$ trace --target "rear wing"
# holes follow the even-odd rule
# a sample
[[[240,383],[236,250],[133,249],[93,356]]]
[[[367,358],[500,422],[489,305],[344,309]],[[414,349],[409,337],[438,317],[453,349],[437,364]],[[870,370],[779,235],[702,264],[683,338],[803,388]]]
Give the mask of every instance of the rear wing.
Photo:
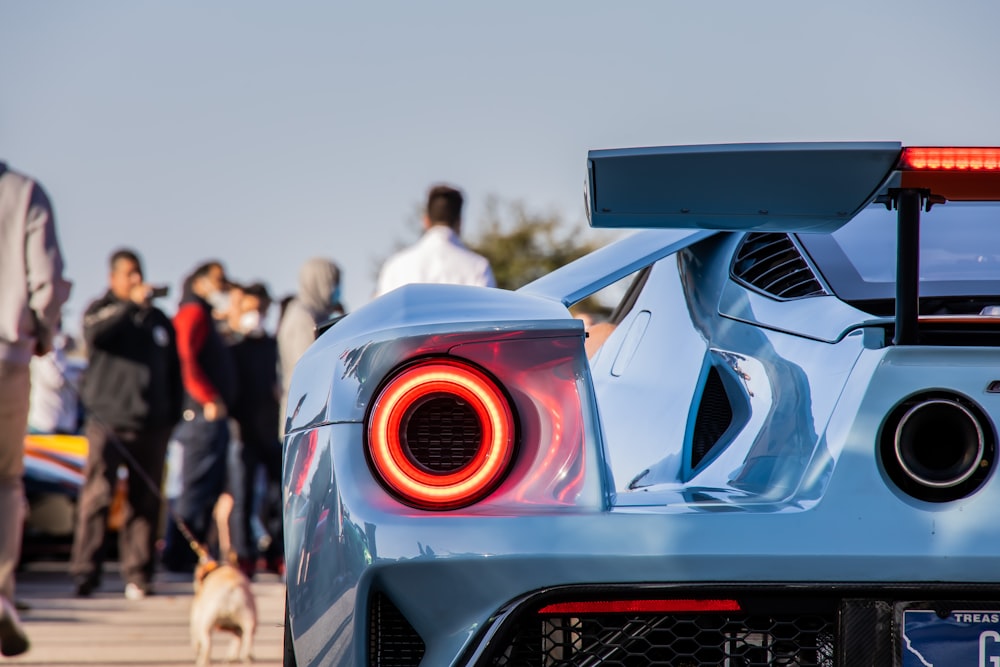
[[[898,210],[895,344],[918,343],[919,226],[921,209],[951,200],[1000,201],[1000,148],[966,147],[906,147],[897,142],[850,142],[842,143],[795,143],[680,146],[590,151],[585,202],[592,227],[674,228],[741,231],[832,232],[847,223],[862,209],[876,200]]]
[[[899,159],[901,144],[897,142],[744,144],[598,150],[589,152],[587,204],[592,227],[671,228],[762,231],[832,231],[845,224],[874,199],[886,183]]]

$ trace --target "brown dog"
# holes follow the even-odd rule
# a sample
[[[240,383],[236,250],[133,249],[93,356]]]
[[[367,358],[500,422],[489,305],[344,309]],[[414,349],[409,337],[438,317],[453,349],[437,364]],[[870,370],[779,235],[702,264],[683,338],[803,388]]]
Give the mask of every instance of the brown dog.
[[[228,660],[240,659],[243,663],[250,662],[254,634],[257,623],[257,611],[249,580],[238,568],[230,564],[223,564],[211,559],[201,559],[195,571],[194,594],[191,612],[190,625],[192,644],[196,652],[196,665],[209,665],[211,660],[211,637],[214,629],[230,632],[235,635],[231,645]]]

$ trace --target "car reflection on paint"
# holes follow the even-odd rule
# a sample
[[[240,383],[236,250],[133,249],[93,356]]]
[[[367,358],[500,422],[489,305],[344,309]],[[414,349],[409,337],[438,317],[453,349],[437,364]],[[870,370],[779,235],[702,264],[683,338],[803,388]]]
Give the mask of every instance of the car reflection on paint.
[[[864,665],[891,667],[904,661],[900,622],[906,609],[1000,609],[997,453],[1000,389],[1000,149],[905,149],[894,141],[857,143],[696,146],[592,151],[588,161],[587,211],[594,227],[646,227],[514,292],[452,285],[408,285],[385,295],[330,326],[297,364],[292,381],[284,447],[284,504],[287,575],[286,666],[642,667],[647,664],[744,667]],[[618,285],[610,318],[586,329],[568,308]]]

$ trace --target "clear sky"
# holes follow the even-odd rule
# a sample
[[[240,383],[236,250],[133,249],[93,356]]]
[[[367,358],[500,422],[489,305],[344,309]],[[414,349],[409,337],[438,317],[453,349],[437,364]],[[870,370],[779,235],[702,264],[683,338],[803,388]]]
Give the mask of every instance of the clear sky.
[[[81,310],[105,288],[107,255],[121,244],[135,246],[145,258],[147,279],[174,285],[202,258],[221,257],[235,279],[264,279],[279,296],[295,289],[299,265],[310,256],[329,256],[343,267],[345,300],[351,309],[368,302],[378,261],[414,232],[407,224],[430,183],[446,180],[465,189],[467,235],[476,234],[487,194],[524,202],[531,210],[560,212],[570,222],[581,222],[585,156],[588,149],[672,144],[799,140],[899,140],[909,144],[1000,144],[1000,4],[991,0],[942,2],[895,0],[666,2],[342,2],[2,0],[0,9],[0,159],[40,179],[55,202],[58,230],[74,292],[66,313],[68,329],[78,329]]]

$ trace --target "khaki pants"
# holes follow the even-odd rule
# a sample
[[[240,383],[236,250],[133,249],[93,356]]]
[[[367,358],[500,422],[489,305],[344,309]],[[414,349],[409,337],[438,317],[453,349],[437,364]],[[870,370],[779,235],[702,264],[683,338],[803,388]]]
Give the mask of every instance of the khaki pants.
[[[87,581],[94,585],[99,584],[104,561],[104,547],[108,515],[118,477],[116,472],[121,464],[129,469],[128,492],[125,521],[119,532],[119,556],[123,578],[144,588],[151,582],[155,567],[155,545],[161,508],[160,489],[162,482],[165,456],[171,428],[161,428],[138,432],[113,431],[93,421],[89,421],[85,429],[89,450],[84,474],[85,478],[78,503],[78,516],[69,570],[78,584]]]
[[[14,574],[20,555],[25,505],[23,485],[24,460],[24,440],[27,429],[30,383],[29,366],[0,361],[0,595],[12,601],[14,594]]]

